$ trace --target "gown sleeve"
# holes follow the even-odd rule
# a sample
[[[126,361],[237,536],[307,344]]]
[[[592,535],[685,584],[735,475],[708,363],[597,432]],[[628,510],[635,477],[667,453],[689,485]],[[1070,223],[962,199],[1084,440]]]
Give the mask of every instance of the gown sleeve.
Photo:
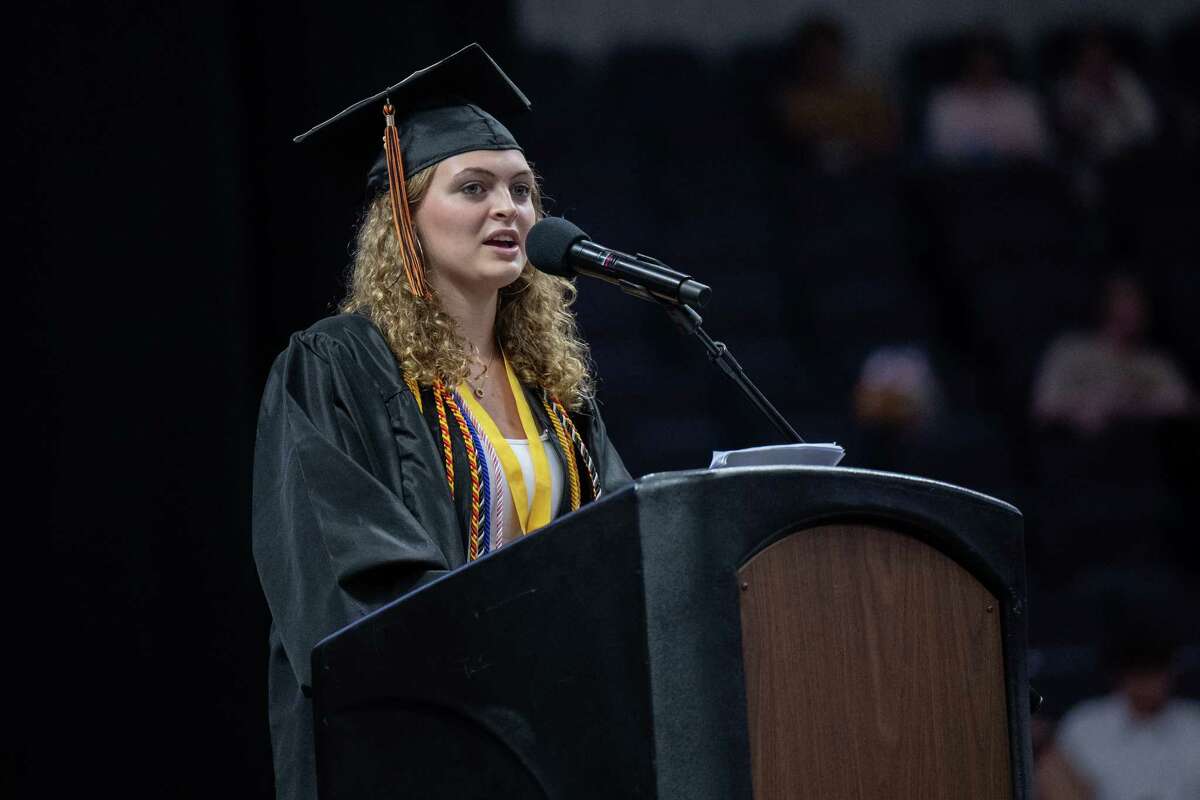
[[[343,343],[321,333],[297,333],[272,367],[264,393],[257,430],[253,479],[252,528],[253,554],[274,624],[297,682],[303,687],[311,686],[311,650],[318,641],[411,589],[448,571],[448,556],[405,505],[396,435],[379,386]]]
[[[593,459],[597,469],[599,481],[604,493],[608,494],[633,482],[633,480],[608,436],[605,425],[599,411],[598,404],[593,400],[589,408],[589,437],[593,452]]]

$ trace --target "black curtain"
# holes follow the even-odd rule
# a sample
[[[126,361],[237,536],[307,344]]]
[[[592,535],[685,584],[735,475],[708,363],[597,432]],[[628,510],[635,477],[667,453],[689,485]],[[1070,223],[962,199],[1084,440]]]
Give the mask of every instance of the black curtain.
[[[267,613],[249,551],[249,495],[255,419],[263,378],[288,334],[327,312],[339,295],[365,172],[291,143],[289,138],[359,98],[475,39],[500,56],[511,49],[511,26],[506,3],[286,4],[48,3],[27,7],[9,24],[7,52],[16,56],[15,140],[10,147],[10,260],[14,270],[15,339],[8,391],[17,409],[16,485],[10,488],[8,658],[15,667],[4,782],[7,796],[64,796],[69,792],[110,789],[124,796],[269,797],[272,789],[265,695]]]

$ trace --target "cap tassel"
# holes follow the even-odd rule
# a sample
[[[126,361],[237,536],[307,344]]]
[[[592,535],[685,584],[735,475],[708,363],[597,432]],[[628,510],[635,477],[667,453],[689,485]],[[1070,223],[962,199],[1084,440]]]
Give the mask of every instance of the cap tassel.
[[[384,142],[389,182],[389,191],[394,227],[400,246],[405,273],[411,293],[421,298],[430,299],[432,295],[427,280],[409,207],[404,176],[404,170],[398,131],[395,125],[394,109],[388,100],[382,109],[386,119]]]

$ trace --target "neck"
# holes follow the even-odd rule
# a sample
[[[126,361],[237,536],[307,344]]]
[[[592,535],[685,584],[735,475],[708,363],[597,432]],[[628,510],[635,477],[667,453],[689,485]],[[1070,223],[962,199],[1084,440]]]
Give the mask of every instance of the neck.
[[[1110,326],[1108,326],[1102,329],[1101,335],[1114,350],[1124,350],[1131,349],[1135,341],[1135,337],[1123,330]]]
[[[438,295],[442,308],[455,322],[459,334],[465,338],[485,364],[498,354],[495,325],[498,305],[498,292],[494,291],[480,295],[468,295],[451,286],[437,286]]]

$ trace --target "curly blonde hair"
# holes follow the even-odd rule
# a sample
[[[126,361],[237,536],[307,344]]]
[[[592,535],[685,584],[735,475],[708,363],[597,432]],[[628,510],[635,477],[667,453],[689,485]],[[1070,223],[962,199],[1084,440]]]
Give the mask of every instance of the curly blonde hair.
[[[454,387],[467,377],[470,364],[469,347],[458,331],[454,320],[442,309],[435,290],[429,301],[412,294],[406,283],[403,257],[393,226],[389,197],[386,191],[375,197],[367,206],[356,237],[353,262],[346,295],[338,307],[342,313],[360,313],[371,319],[384,335],[404,375],[422,385],[430,385],[439,379]],[[542,388],[569,408],[576,409],[593,396],[594,388],[587,347],[578,334],[575,318],[570,308],[577,294],[572,281],[544,274],[527,262],[518,279],[499,292],[496,326],[497,338],[518,379],[526,386]],[[411,211],[414,215],[432,180],[436,164],[410,176],[405,183]],[[539,187],[535,181],[532,197],[538,220],[544,216]]]

